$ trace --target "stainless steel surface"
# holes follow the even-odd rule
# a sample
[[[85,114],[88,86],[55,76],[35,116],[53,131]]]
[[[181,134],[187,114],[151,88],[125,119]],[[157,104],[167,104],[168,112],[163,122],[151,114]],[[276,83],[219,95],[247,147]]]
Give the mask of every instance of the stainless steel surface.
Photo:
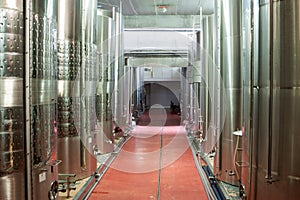
[[[96,169],[96,159],[94,156],[95,137],[97,124],[96,123],[96,114],[95,101],[97,77],[98,72],[96,67],[97,63],[96,30],[96,12],[97,6],[95,0],[84,0],[82,1],[59,1],[58,43],[58,118],[57,122],[58,136],[58,159],[62,160],[62,164],[59,167],[59,173],[68,174],[76,174],[75,180],[87,177],[94,173]],[[72,161],[67,157],[74,154]]]
[[[31,142],[31,152],[32,158],[31,162],[32,178],[32,187],[31,185],[33,199],[43,199],[48,198],[51,183],[57,179],[57,171],[53,169],[51,171],[52,164],[50,163],[56,162],[56,134],[55,130],[56,96],[56,49],[57,27],[57,1],[50,0],[52,1],[32,1],[31,9],[32,7],[30,26],[32,27],[29,34],[30,40],[30,45],[29,60],[30,64],[29,68],[30,72],[30,92],[31,96],[30,101],[30,107],[31,111],[30,115],[31,123],[31,130],[30,134]]]
[[[247,0],[242,2],[242,13],[243,13],[241,22],[242,28],[242,37],[243,45],[241,49],[241,63],[243,67],[243,128],[242,144],[243,152],[242,157],[238,164],[242,165],[241,170],[241,184],[245,189],[242,194],[243,198],[250,198],[250,192],[253,187],[252,183],[253,183],[251,175],[253,171],[250,167],[254,161],[251,156],[256,151],[251,147],[253,143],[253,134],[255,131],[253,127],[257,124],[253,117],[255,113],[257,106],[256,100],[257,96],[257,91],[254,87],[254,65],[256,65],[254,61],[258,55],[253,53],[258,51],[254,49],[258,43],[258,35],[257,22],[259,16],[257,15],[258,1]],[[255,22],[252,24],[252,20]]]
[[[25,151],[26,157],[25,155],[26,165],[25,169],[26,171],[26,178],[25,176],[26,184],[26,198],[29,199],[33,199],[33,192],[31,188],[32,186],[32,164],[31,141],[31,115],[30,117],[31,109],[31,92],[30,83],[31,79],[30,72],[30,67],[25,67],[24,72],[24,84],[23,88],[24,92],[23,98],[24,104],[24,118],[25,124],[24,122],[25,129],[24,127],[25,139],[24,143],[25,147]],[[24,57],[25,63],[24,61],[24,66],[30,66],[30,54],[29,56],[31,39],[30,37],[31,25],[31,15],[32,5],[31,3],[27,3],[23,6],[25,7],[24,21],[25,27],[25,52],[27,52]]]
[[[1,1],[0,6],[0,73],[0,164],[0,199],[26,199],[25,168],[25,148],[24,141],[25,137],[24,130],[24,116],[23,97],[24,59],[24,29],[23,6],[23,1]]]
[[[215,45],[214,30],[215,32],[214,25],[214,21],[217,16],[212,15],[203,17],[203,47],[201,51],[202,63],[202,81],[200,90],[201,92],[200,103],[200,117],[201,115],[200,129],[202,133],[203,142],[201,146],[203,153],[207,153],[212,151],[212,149],[215,145],[217,139],[216,135],[212,131],[216,125],[213,118],[212,118],[214,110],[213,103],[215,100],[213,95],[216,90],[214,83],[215,73],[216,73],[215,58],[215,48],[214,43]]]
[[[81,141],[79,136],[75,136],[71,137],[68,137],[58,138],[57,143],[58,154],[58,158],[63,161],[59,167],[59,173],[63,173],[65,172],[77,174],[79,175],[81,173],[80,158],[81,154],[80,149],[80,145]],[[60,150],[65,150],[65,152],[59,153]],[[71,152],[71,154],[67,154],[66,152]]]
[[[259,31],[259,49],[254,48],[254,55],[259,54],[254,61],[253,90],[253,98],[254,102],[253,109],[254,121],[245,130],[253,129],[253,144],[244,150],[248,151],[253,148],[250,155],[252,159],[249,169],[251,181],[248,181],[249,186],[247,192],[249,199],[297,199],[299,195],[299,171],[297,166],[300,164],[300,160],[296,155],[299,150],[298,126],[297,121],[300,109],[296,102],[299,102],[299,88],[298,67],[299,57],[297,53],[299,25],[298,19],[300,11],[298,1],[273,1],[273,9],[270,13],[270,1],[261,1],[259,9],[260,10]],[[273,80],[270,80],[270,72],[272,72]],[[255,73],[258,73],[258,82],[255,77]],[[270,105],[270,90],[272,101]],[[272,129],[268,126],[271,121]],[[259,22],[256,19],[254,26]],[[270,169],[270,174],[268,174],[268,166]],[[268,180],[265,179],[266,175],[268,175]],[[271,135],[268,134],[271,129]],[[269,146],[271,140],[272,145]],[[271,67],[274,70],[270,71]],[[270,147],[270,154],[268,153]],[[247,182],[247,180],[242,181]]]
[[[240,13],[241,5],[239,0],[230,1],[228,0],[223,0],[221,3],[221,74],[223,81],[224,87],[222,92],[224,92],[221,97],[222,101],[222,106],[226,108],[225,113],[225,123],[221,133],[216,156],[215,159],[215,173],[217,178],[221,180],[234,185],[238,185],[240,170],[236,164],[236,160],[240,160],[240,152],[234,150],[240,147],[240,142],[237,141],[240,136],[236,136],[232,133],[235,131],[242,130],[242,86],[240,58]]]
[[[200,26],[199,31],[196,31],[192,37],[193,43],[189,45],[189,62],[191,66],[188,69],[187,77],[189,82],[193,85],[189,90],[190,103],[188,107],[189,113],[188,120],[189,118],[189,130],[194,133],[194,135],[201,142],[202,153],[207,153],[211,151],[214,146],[214,144],[217,140],[217,136],[214,132],[216,125],[210,114],[212,113],[211,105],[214,93],[218,89],[214,88],[215,67],[214,44],[215,40],[214,35],[214,15],[209,16],[200,16],[201,22],[198,26]]]
[[[58,86],[57,104],[58,108],[57,119],[57,125],[58,137],[78,136],[80,133],[81,126],[80,121],[80,111],[81,107],[80,100],[80,76],[82,60],[81,55],[82,50],[81,46],[82,40],[82,1],[76,1],[76,3],[70,0],[58,1],[58,26],[57,33],[58,31],[57,56],[57,72]],[[68,153],[63,150],[58,150],[58,158],[60,159],[61,154]]]
[[[80,137],[81,141],[81,167],[82,171],[80,175],[81,177],[85,177],[93,174],[96,170],[96,158],[94,154],[94,149],[93,149],[96,144],[95,138],[97,123],[96,110],[95,103],[96,99],[97,71],[97,57],[96,34],[96,29],[95,31],[97,16],[97,4],[96,0],[83,0],[83,14],[82,28],[83,34],[82,54],[81,77],[81,104],[82,102],[81,110],[81,114],[83,117],[81,118],[82,130]]]
[[[202,81],[202,70],[201,61],[200,57],[201,57],[202,34],[202,29],[200,27],[200,31],[196,31],[192,34],[190,34],[190,39],[188,46],[189,47],[188,52],[188,62],[187,73],[188,89],[187,110],[188,114],[187,118],[188,122],[187,126],[188,130],[192,135],[196,137],[199,137],[199,133],[198,136],[195,135],[198,133],[199,128],[198,119],[200,115],[200,110],[199,103],[200,99],[197,98],[200,96],[200,87],[199,87]]]
[[[100,62],[98,66],[99,70],[99,77],[97,89],[96,100],[96,109],[98,122],[98,126],[96,142],[98,147],[99,153],[107,153],[113,151],[113,144],[114,140],[113,135],[113,123],[112,96],[114,85],[114,68],[115,64],[114,60],[115,52],[115,28],[114,13],[112,8],[109,10],[97,9],[97,23],[96,27],[97,33],[97,49],[100,56]]]
[[[114,120],[115,126],[116,126],[120,127],[123,131],[127,126],[126,121],[126,117],[127,113],[125,112],[124,114],[124,86],[125,88],[124,81],[124,66],[123,47],[124,49],[123,40],[123,16],[120,9],[115,12],[115,46],[116,51],[115,54],[114,64],[115,78],[114,76],[115,81],[113,97],[114,105]],[[120,7],[122,6],[121,4]]]
[[[180,85],[181,92],[180,95],[180,100],[181,118],[181,124],[185,125],[186,121],[188,118],[188,89],[187,72],[187,67],[183,67],[181,68]]]
[[[15,172],[12,174],[8,174],[5,176],[1,176],[0,179],[0,184],[1,182],[0,189],[1,193],[0,195],[1,199],[26,199],[25,194],[25,187],[26,189],[24,178],[24,172]]]
[[[65,153],[60,155],[60,159],[62,160],[61,166],[59,166],[59,172],[62,173],[66,172],[74,174],[76,174],[75,180],[79,180],[90,176],[94,174],[95,173],[96,161],[92,151],[86,150],[87,147],[83,145],[82,140],[80,136],[72,136],[74,137],[70,137],[58,138],[57,147],[58,145],[57,149],[63,149],[69,152],[71,152],[71,154],[69,154]],[[82,158],[86,158],[83,161]]]
[[[5,8],[12,9],[13,12],[13,10],[17,11],[21,11],[22,13],[23,9],[23,0],[2,0],[0,3],[0,8]]]
[[[131,98],[130,98],[132,93],[131,90],[131,83],[130,68],[126,65],[128,64],[124,63],[124,98],[123,107],[126,120],[126,124],[128,125],[128,131],[131,128],[132,124],[131,106]]]
[[[196,83],[196,82],[201,83],[203,80],[203,72],[204,72],[202,64],[203,45],[203,30],[199,31],[197,31],[195,35],[195,38],[193,46],[193,53],[194,55],[192,57],[192,66],[193,82]]]
[[[133,108],[132,112],[135,118],[140,116],[140,114],[144,111],[145,107],[144,96],[144,75],[143,77],[144,69],[141,67],[133,67],[131,68],[132,72],[132,95],[131,97]]]
[[[201,92],[201,83],[197,82],[194,82],[193,85],[193,118],[194,126],[193,128],[195,136],[200,138],[200,133],[202,134],[201,130],[200,129],[200,123],[202,123],[201,109],[200,104],[202,90]]]

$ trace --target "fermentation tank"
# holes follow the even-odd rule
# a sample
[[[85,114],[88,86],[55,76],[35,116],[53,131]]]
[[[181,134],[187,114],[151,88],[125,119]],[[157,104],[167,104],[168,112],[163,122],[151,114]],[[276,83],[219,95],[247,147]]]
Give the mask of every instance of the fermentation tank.
[[[204,95],[202,90],[201,92],[201,86],[204,85],[203,72],[205,72],[204,68],[202,64],[203,60],[202,54],[203,40],[203,35],[202,22],[200,26],[201,26],[200,31],[197,31],[194,36],[196,38],[193,42],[193,54],[191,59],[192,63],[191,70],[192,75],[190,84],[191,100],[191,113],[190,113],[193,125],[192,130],[196,137],[200,137],[200,132],[202,135],[202,130],[200,130],[200,123],[202,123],[202,117],[200,112],[202,108],[200,108],[200,106],[201,96]]]
[[[11,4],[9,1],[1,1],[0,6],[0,46],[1,44],[0,59],[0,164],[0,199],[25,199],[25,190],[26,186],[25,181],[25,152],[24,137],[25,139],[24,126],[23,90],[24,66],[24,62],[25,58],[24,53],[24,18],[23,1],[16,1]]]
[[[81,151],[82,155],[81,168],[85,171],[86,176],[93,174],[96,170],[96,157],[94,156],[94,152],[96,143],[95,136],[97,127],[96,106],[95,104],[96,100],[97,78],[98,80],[97,57],[96,32],[95,27],[96,27],[97,13],[97,0],[83,0],[83,9],[82,34],[83,38],[82,45],[82,54],[81,77],[80,83],[81,97],[81,116],[82,132],[80,136],[81,142]]]
[[[0,37],[1,46],[0,89],[0,105],[1,109],[0,120],[1,131],[0,136],[0,176],[1,188],[0,199],[43,199],[57,196],[57,190],[56,153],[55,111],[56,107],[56,40],[57,18],[57,1],[45,1],[41,2],[35,1],[28,2],[18,1],[2,1],[0,4],[1,10],[1,14],[0,18],[1,22]],[[25,22],[24,13],[27,13],[26,27]],[[28,53],[24,55],[26,46]],[[26,124],[24,120],[25,114],[26,112]]]
[[[59,166],[59,173],[64,174],[76,174],[75,179],[80,179],[92,175],[96,167],[96,162],[91,151],[91,146],[93,146],[93,141],[92,136],[95,124],[95,120],[93,120],[93,103],[89,104],[93,99],[93,88],[89,88],[92,83],[95,79],[92,65],[96,62],[95,53],[95,48],[93,42],[93,32],[88,32],[92,29],[93,23],[94,8],[96,9],[96,1],[75,1],[67,0],[58,2],[58,30],[57,53],[58,70],[57,71],[58,86],[57,99],[58,109],[57,113],[58,149],[58,159],[63,161]]]
[[[215,62],[215,46],[214,25],[216,17],[213,15],[200,15],[201,21],[199,29],[194,32],[191,36],[191,41],[189,45],[188,52],[189,65],[187,69],[183,69],[183,77],[187,80],[182,80],[182,90],[184,95],[182,102],[187,109],[183,110],[183,116],[188,122],[188,128],[192,135],[197,138],[201,145],[201,150],[202,156],[206,157],[207,153],[211,152],[215,145],[217,140],[216,127],[217,125],[213,117],[216,109],[211,106],[215,103],[214,96],[218,90],[215,84],[216,69]]]
[[[299,171],[300,160],[297,154],[300,147],[299,131],[298,120],[300,116],[300,108],[299,104],[300,98],[299,86],[300,86],[299,66],[300,58],[298,54],[299,40],[299,27],[300,5],[299,1],[274,1],[264,0],[254,4],[253,18],[254,24],[254,39],[254,44],[259,48],[253,48],[253,55],[259,55],[252,58],[254,60],[252,81],[253,89],[250,97],[253,102],[253,105],[248,116],[256,120],[249,124],[246,129],[251,131],[252,137],[249,138],[254,141],[248,146],[244,146],[245,150],[250,153],[250,160],[249,167],[250,177],[242,176],[242,182],[246,187],[246,193],[249,199],[298,199],[300,194],[300,169]],[[259,21],[255,14],[259,8]],[[256,149],[250,152],[249,148]]]
[[[127,97],[129,99],[130,103],[129,102],[130,107],[130,111],[132,114],[133,118],[137,119],[145,110],[145,104],[144,83],[144,68],[142,67],[136,66],[134,62],[134,58],[132,58],[129,52],[129,57],[126,58],[126,74],[125,78],[129,78],[128,83],[129,81],[130,87],[129,92],[130,92]]]
[[[257,100],[255,103],[253,100],[255,95],[257,98],[257,88],[252,86],[257,85],[257,76],[254,77],[253,66],[258,66],[258,21],[259,17],[258,10],[258,0],[253,1],[251,0],[247,0],[242,3],[242,31],[242,37],[243,45],[241,49],[241,60],[243,75],[243,121],[242,144],[242,159],[239,163],[241,166],[241,187],[240,185],[241,193],[241,197],[246,195],[249,197],[249,194],[252,187],[251,185],[252,181],[255,176],[251,175],[252,171],[251,166],[254,160],[251,158],[252,154],[255,154],[256,149],[252,148],[253,140],[253,133],[258,131],[251,128],[256,126],[257,118],[253,118],[254,110],[257,110]]]
[[[97,13],[97,23],[96,27],[97,33],[97,47],[98,53],[100,57],[100,61],[98,67],[99,71],[99,75],[96,98],[96,109],[98,122],[97,141],[97,146],[100,153],[105,153],[112,152],[114,147],[113,146],[114,139],[113,134],[113,125],[112,96],[114,85],[114,68],[115,64],[114,60],[115,52],[115,33],[114,8],[111,7],[106,9],[102,9],[98,8]]]
[[[213,35],[214,27],[213,29],[214,21],[214,15],[203,16],[202,28],[203,32],[203,43],[199,53],[201,57],[202,61],[201,68],[201,77],[202,81],[200,87],[200,98],[199,102],[200,112],[200,118],[199,129],[201,132],[203,141],[201,145],[202,151],[204,153],[212,152],[211,151],[215,144],[217,140],[215,135],[213,131],[214,131],[215,122],[214,122],[212,117],[213,115],[214,108],[212,107],[214,98],[213,97],[215,90],[214,85],[215,67],[214,58],[215,60],[214,51],[214,33]]]
[[[202,16],[201,18],[200,29],[193,34],[192,38],[192,42],[189,47],[189,61],[190,65],[187,70],[186,74],[189,85],[189,110],[187,118],[189,119],[190,123],[190,128],[193,133],[202,141],[202,139],[207,140],[206,136],[210,125],[213,123],[210,118],[211,106],[211,97],[213,89],[214,71],[214,63],[213,61],[214,57],[213,46],[214,42],[213,38],[213,20],[213,16]],[[203,143],[201,147],[205,147],[206,151],[210,150],[207,143]],[[207,141],[211,144],[213,142]],[[216,140],[213,138],[209,138],[211,139]]]
[[[133,82],[132,77],[132,69],[128,64],[128,58],[125,58],[124,67],[124,77],[123,75],[124,81],[124,110],[126,121],[126,123],[129,129],[131,128],[132,122],[132,100],[131,96],[133,88],[132,83]]]
[[[124,100],[124,96],[128,94],[125,94],[124,92],[127,85],[123,84],[125,83],[125,76],[124,78],[125,71],[124,67],[123,46],[123,31],[122,33],[123,27],[122,5],[122,3],[118,9],[116,7],[115,18],[115,57],[113,62],[114,62],[115,81],[113,97],[114,105],[113,109],[114,119],[114,126],[117,126],[124,130],[127,128],[126,119],[126,115],[127,117],[129,109],[125,109]]]
[[[143,113],[145,107],[144,103],[144,69],[145,68],[133,66],[135,67],[131,67],[132,73],[132,94],[131,94],[133,110],[132,110],[134,117],[140,117],[141,113]]]
[[[56,165],[58,164],[56,158],[56,138],[55,125],[56,103],[56,49],[57,27],[57,1],[50,0],[41,2],[36,0],[37,1],[32,1],[32,13],[30,13],[31,19],[29,23],[31,28],[29,35],[29,50],[30,48],[29,56],[30,96],[31,94],[30,103],[30,136],[31,158],[32,182],[32,187],[29,188],[33,191],[33,199],[42,199],[48,197],[48,194],[54,196],[58,194],[53,193],[49,193],[50,185],[53,184],[53,188],[57,190],[57,176]]]
[[[221,75],[224,87],[221,90],[221,104],[224,109],[221,108],[220,116],[226,117],[220,121],[224,120],[224,126],[222,127],[214,165],[214,172],[219,180],[235,185],[238,185],[240,171],[238,166],[236,165],[236,161],[240,159],[240,151],[236,150],[240,148],[241,141],[237,133],[242,130],[242,77],[240,59],[240,4],[241,0],[222,0],[221,3]]]
[[[181,115],[181,124],[186,125],[186,124],[188,117],[188,97],[189,99],[188,92],[188,86],[189,84],[187,80],[187,67],[182,67],[181,70],[180,82],[181,86],[180,85],[181,89],[180,103]]]
[[[186,115],[187,125],[188,130],[193,136],[198,130],[198,125],[197,123],[199,115],[200,108],[199,107],[200,94],[201,72],[200,59],[200,55],[198,55],[200,49],[201,31],[198,30],[191,34],[190,35],[190,39],[188,51],[188,66],[185,74],[186,76],[186,93],[188,98],[186,99],[187,111]]]

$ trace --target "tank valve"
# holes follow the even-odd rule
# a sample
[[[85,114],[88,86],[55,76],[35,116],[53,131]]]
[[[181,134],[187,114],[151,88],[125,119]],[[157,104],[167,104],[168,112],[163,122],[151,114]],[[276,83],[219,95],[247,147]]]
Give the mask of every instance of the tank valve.
[[[57,181],[53,181],[50,186],[50,189],[48,195],[49,199],[52,200],[56,199],[58,196],[58,183]]]
[[[242,200],[246,199],[246,190],[244,185],[242,184],[240,184],[239,189],[239,193],[240,197]]]

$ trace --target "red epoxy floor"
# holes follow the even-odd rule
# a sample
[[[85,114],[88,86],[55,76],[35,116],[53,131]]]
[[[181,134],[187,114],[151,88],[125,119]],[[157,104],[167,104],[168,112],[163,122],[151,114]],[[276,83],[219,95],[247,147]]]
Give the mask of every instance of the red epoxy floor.
[[[208,199],[206,194],[195,165],[191,150],[190,150],[183,127],[179,126],[160,126],[156,125],[152,126],[147,125],[145,126],[136,126],[133,132],[132,137],[125,145],[117,157],[100,182],[94,190],[89,199],[92,200],[96,199],[113,200],[142,200],[152,199],[171,200],[169,199],[181,200]],[[151,116],[152,121],[161,121],[157,115],[154,120]],[[172,117],[173,122],[177,115]]]

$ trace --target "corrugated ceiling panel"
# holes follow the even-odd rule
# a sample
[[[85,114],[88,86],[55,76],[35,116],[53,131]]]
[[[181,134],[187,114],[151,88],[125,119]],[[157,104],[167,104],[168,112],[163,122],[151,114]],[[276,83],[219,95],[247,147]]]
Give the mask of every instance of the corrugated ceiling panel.
[[[214,9],[214,0],[122,0],[123,8],[123,15],[154,15],[158,14],[163,15],[172,15],[176,14],[181,15],[195,15],[199,14],[200,6],[201,6],[203,10],[203,14],[212,14]],[[119,5],[120,0],[101,0],[98,2],[102,2],[106,4]],[[162,5],[168,6],[166,12],[160,12],[157,6]]]

